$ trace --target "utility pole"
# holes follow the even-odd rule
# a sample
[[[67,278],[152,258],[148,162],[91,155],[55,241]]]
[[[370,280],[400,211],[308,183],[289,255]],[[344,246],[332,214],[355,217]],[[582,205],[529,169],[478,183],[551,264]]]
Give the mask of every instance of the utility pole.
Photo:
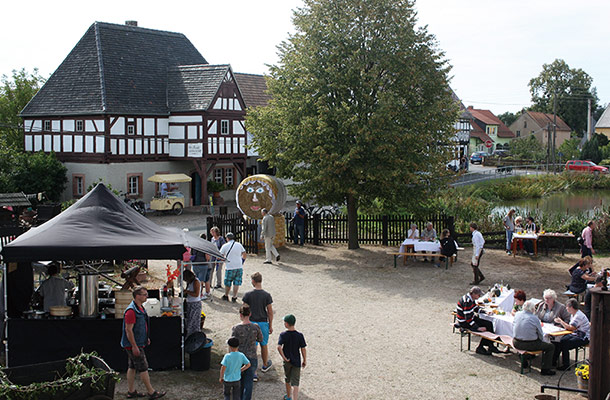
[[[591,118],[591,98],[587,99],[588,106],[587,109],[587,141],[591,140],[591,127],[592,123]]]
[[[550,156],[551,135],[551,125],[549,122],[547,125],[547,153],[546,164],[546,168],[547,174],[549,170]]]
[[[555,157],[556,135],[556,125],[557,127],[556,120],[557,117],[556,112],[556,90],[555,88],[553,95],[553,126],[552,147],[552,156],[553,170],[555,173],[555,164],[556,162]]]

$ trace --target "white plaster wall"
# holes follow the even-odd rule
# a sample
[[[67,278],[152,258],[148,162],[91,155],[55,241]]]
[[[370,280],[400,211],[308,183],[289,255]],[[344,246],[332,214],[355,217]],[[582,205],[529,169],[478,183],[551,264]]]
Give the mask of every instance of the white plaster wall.
[[[198,115],[194,115],[192,116],[170,116],[169,118],[169,122],[172,123],[197,123],[202,122],[202,116]]]
[[[145,119],[144,120],[144,130],[143,132],[145,136],[153,136],[154,134],[154,119],[152,118],[147,118]]]
[[[117,121],[112,126],[110,132],[112,134],[125,134],[125,124],[124,117],[118,117]]]
[[[85,189],[102,177],[104,184],[109,184],[112,188],[122,192],[127,192],[127,174],[132,173],[142,173],[143,183],[143,195],[142,200],[149,205],[150,201],[154,194],[155,184],[146,180],[158,171],[167,171],[170,173],[184,173],[188,175],[192,172],[193,168],[192,162],[162,161],[164,162],[149,162],[102,164],[66,163],[68,181],[67,186],[62,196],[62,201],[68,200],[72,198],[72,174],[81,174],[85,175]],[[190,189],[190,182],[178,183],[179,190],[184,193],[187,205],[190,205],[191,192]]]
[[[169,133],[169,119],[163,118],[157,119],[157,134],[160,135],[168,135]]]
[[[64,120],[63,125],[63,131],[66,132],[74,132],[75,130],[75,121],[73,120]]]

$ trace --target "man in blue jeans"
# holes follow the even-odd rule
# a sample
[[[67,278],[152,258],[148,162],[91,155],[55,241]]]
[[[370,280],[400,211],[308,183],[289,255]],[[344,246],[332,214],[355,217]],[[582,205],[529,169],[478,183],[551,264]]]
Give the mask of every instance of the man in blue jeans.
[[[262,275],[258,272],[251,275],[251,283],[255,289],[246,293],[243,298],[243,303],[249,305],[251,312],[250,320],[261,328],[263,340],[258,342],[261,346],[261,355],[262,361],[261,372],[267,372],[271,367],[272,363],[269,358],[268,347],[269,334],[273,333],[273,317],[272,296],[266,291],[262,289]]]
[[[306,215],[305,211],[302,207],[302,204],[300,200],[297,200],[293,218],[294,228],[294,244],[298,244],[302,246],[304,245],[305,235],[305,225]],[[298,240],[300,236],[300,241]]]

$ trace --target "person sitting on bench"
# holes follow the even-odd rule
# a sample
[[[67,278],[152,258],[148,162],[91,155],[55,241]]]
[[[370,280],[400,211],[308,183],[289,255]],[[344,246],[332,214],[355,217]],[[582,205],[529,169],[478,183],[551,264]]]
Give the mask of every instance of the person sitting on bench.
[[[476,305],[476,300],[480,298],[483,294],[482,290],[477,286],[473,286],[467,294],[466,294],[458,301],[456,311],[456,318],[461,328],[474,332],[489,332],[493,333],[493,322],[479,318],[477,315],[480,310],[479,306]],[[493,353],[501,353],[495,346],[493,342],[485,338],[482,338],[480,343],[476,350],[476,354],[486,355],[490,355]]]
[[[436,230],[433,228],[433,224],[430,222],[428,222],[426,227],[422,232],[421,236],[421,240],[426,241],[432,241],[436,240],[437,236]],[[423,263],[424,262],[428,262],[427,257],[424,257]],[[427,253],[424,251],[422,251],[422,253]]]
[[[450,258],[456,254],[457,254],[457,247],[455,242],[451,236],[449,229],[444,229],[441,234],[440,238],[441,254],[446,257]],[[445,257],[440,257],[436,265],[440,267],[440,261],[444,261]]]
[[[535,302],[529,300],[523,304],[523,310],[516,313],[514,320],[513,331],[513,347],[518,350],[527,351],[543,351],[542,360],[541,375],[546,375],[548,376],[555,375],[555,371],[551,370],[555,348],[553,344],[543,341],[544,335],[542,331],[540,319],[534,314],[536,306]]]

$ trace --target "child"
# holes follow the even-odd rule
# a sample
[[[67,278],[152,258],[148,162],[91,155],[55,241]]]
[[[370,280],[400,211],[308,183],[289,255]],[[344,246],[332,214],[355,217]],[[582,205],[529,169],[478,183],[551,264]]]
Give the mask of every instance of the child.
[[[241,372],[247,370],[251,365],[247,357],[242,353],[238,351],[239,341],[237,337],[231,337],[227,343],[229,346],[229,353],[224,356],[221,365],[219,382],[223,383],[224,389],[224,400],[240,400],[241,396],[240,386]]]
[[[284,362],[285,382],[287,394],[284,396],[284,400],[297,400],[298,396],[300,375],[301,365],[304,369],[306,366],[306,345],[304,337],[300,332],[296,331],[295,326],[296,319],[294,315],[290,314],[284,317],[284,324],[287,330],[281,333],[279,337],[278,350]]]

